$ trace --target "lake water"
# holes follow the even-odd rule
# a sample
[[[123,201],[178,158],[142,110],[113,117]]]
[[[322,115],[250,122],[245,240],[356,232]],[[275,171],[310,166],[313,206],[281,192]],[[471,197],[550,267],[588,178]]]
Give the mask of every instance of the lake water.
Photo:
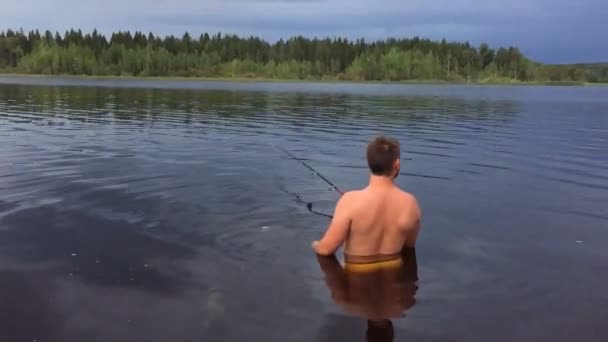
[[[367,318],[343,311],[309,244],[327,228],[328,219],[307,210],[306,202],[320,213],[331,213],[338,197],[325,182],[280,150],[285,149],[345,190],[366,186],[365,145],[375,134],[385,134],[400,139],[402,146],[402,172],[397,184],[417,195],[425,217],[417,249],[418,288],[404,317],[392,319],[395,341],[607,341],[608,335],[608,88],[444,86],[423,86],[368,84],[256,83],[114,80],[0,77],[0,339],[7,342],[30,341],[365,341]]]

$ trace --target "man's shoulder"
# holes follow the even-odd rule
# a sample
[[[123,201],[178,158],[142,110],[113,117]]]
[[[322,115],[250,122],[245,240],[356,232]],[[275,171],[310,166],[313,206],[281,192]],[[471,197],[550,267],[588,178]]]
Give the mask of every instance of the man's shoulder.
[[[355,199],[361,195],[362,191],[363,190],[351,190],[343,193],[340,199],[340,201],[351,201]]]
[[[363,190],[351,190],[343,193],[341,197],[338,202],[341,207],[343,208],[347,208],[351,209],[358,206],[358,203],[360,203],[365,200],[363,199],[365,198]]]
[[[401,189],[398,189],[400,198],[402,200],[403,204],[409,207],[414,209],[415,211],[420,212],[420,208],[418,202],[418,201],[415,195],[411,193]]]
[[[338,201],[336,210],[338,210],[343,213],[346,213],[346,215],[350,215],[349,213],[352,211],[353,207],[356,207],[356,203],[358,202],[360,191],[356,190],[348,191],[343,193]]]
[[[400,188],[397,188],[398,193],[401,199],[408,202],[412,203],[416,203],[417,201],[417,199],[414,194],[411,193]]]

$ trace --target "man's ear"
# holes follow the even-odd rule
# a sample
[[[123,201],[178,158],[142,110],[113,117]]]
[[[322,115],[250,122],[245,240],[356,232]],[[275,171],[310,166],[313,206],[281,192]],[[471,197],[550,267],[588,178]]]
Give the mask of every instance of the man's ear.
[[[393,172],[395,173],[393,177],[393,179],[395,179],[399,176],[400,170],[400,159],[396,159],[393,165]]]

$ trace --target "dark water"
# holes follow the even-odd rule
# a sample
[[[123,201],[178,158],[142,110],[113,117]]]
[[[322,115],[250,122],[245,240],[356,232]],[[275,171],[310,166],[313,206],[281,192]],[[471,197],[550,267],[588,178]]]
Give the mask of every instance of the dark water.
[[[606,341],[608,336],[608,88],[495,87],[193,82],[35,79],[3,78],[0,87],[0,340],[8,341],[366,341],[367,319],[342,310],[329,281],[331,274],[323,271],[309,244],[323,233],[328,219],[309,212],[303,202],[312,202],[314,209],[330,214],[338,197],[324,182],[276,148],[286,148],[344,189],[363,187],[367,180],[364,156],[365,143],[375,134],[388,134],[402,141],[402,173],[397,182],[418,196],[425,217],[417,250],[417,291],[411,293],[404,317],[392,319],[395,341]],[[390,337],[381,326],[369,338]]]

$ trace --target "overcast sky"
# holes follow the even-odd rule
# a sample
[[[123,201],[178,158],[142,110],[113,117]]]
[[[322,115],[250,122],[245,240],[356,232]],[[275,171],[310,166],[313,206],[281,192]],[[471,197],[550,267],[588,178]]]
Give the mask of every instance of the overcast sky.
[[[65,30],[73,27],[89,31],[96,27],[105,34],[118,30],[138,30],[160,34],[182,34],[185,30],[196,36],[203,32],[222,32],[243,35],[258,35],[270,41],[299,34],[306,36],[345,36],[351,38],[382,39],[388,37],[410,37],[415,35],[436,39],[468,41],[476,45],[484,41],[494,46],[516,45],[533,59],[545,62],[581,62],[608,61],[608,23],[608,0],[352,0],[115,0],[0,0],[0,22],[3,29],[11,28]]]

